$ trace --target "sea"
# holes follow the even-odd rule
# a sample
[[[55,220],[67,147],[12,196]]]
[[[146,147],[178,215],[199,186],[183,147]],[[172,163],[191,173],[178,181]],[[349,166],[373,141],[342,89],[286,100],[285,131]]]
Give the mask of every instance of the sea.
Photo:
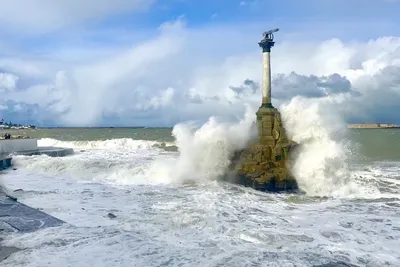
[[[14,156],[14,168],[3,172],[0,178],[5,187],[23,203],[39,209],[66,222],[64,226],[49,228],[31,233],[5,235],[2,245],[18,247],[22,249],[1,263],[1,267],[88,266],[279,266],[400,266],[400,129],[347,129],[344,123],[315,116],[308,116],[301,120],[295,116],[283,115],[290,138],[302,144],[292,167],[303,193],[265,193],[217,179],[226,171],[232,151],[243,147],[254,132],[254,113],[250,112],[236,122],[226,122],[222,119],[212,118],[204,124],[183,123],[170,128],[40,128],[36,130],[19,130],[10,133],[27,135],[38,139],[39,146],[69,147],[76,151],[73,155],[61,158],[43,156]],[[109,212],[117,217],[110,219]]]

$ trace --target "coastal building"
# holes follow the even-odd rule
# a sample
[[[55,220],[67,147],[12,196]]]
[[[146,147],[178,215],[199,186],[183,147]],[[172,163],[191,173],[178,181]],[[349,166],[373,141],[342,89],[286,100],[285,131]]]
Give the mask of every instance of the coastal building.
[[[10,121],[8,123],[3,120],[5,119],[1,119],[0,122],[0,130],[5,129],[34,129],[38,128],[34,125],[29,125],[15,124]]]

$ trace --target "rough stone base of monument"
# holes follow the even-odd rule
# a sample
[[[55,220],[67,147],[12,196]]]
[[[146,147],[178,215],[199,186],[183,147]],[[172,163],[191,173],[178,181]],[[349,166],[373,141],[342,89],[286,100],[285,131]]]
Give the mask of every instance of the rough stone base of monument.
[[[226,180],[248,186],[258,190],[275,192],[290,191],[298,191],[298,186],[296,180],[290,170],[291,157],[297,144],[295,142],[288,140],[287,135],[282,123],[279,111],[269,104],[265,106],[261,106],[256,114],[257,118],[257,125],[259,134],[258,139],[253,141],[246,149],[236,152],[232,160],[231,173],[226,176]]]

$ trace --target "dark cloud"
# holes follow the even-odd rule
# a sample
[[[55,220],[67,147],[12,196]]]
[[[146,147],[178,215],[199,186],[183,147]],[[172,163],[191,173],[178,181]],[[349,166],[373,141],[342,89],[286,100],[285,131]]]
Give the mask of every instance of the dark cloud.
[[[251,94],[255,94],[259,89],[259,84],[253,80],[247,79],[245,80],[244,80],[243,84],[239,86],[230,86],[229,88],[233,91],[239,95],[248,94],[249,91]]]
[[[253,81],[254,80],[247,79],[244,81],[244,85],[248,87],[252,90],[253,94],[256,93],[259,88],[259,84]]]
[[[329,76],[318,77],[312,76],[314,77],[316,86],[326,93],[325,94],[329,95],[333,94],[350,92],[351,90],[351,85],[350,81],[346,78],[341,76],[340,75],[335,73]]]
[[[322,97],[342,93],[346,93],[351,92],[351,84],[349,80],[345,77],[343,77],[336,73],[328,76],[323,76],[319,77],[314,75],[307,76],[298,74],[294,72],[289,73],[291,74],[278,74],[273,81],[273,97],[277,99],[282,99],[284,100],[289,99],[295,96],[316,97]]]
[[[0,110],[0,118],[8,122],[9,121],[19,124],[32,124],[39,125],[43,126],[53,122],[53,118],[51,116],[46,116],[48,113],[36,104],[27,104],[10,100],[5,102],[0,105],[8,107],[7,109]]]
[[[390,66],[383,69],[373,76],[363,80],[353,88],[359,95],[349,98],[346,104],[349,121],[354,122],[381,122],[396,123],[400,124],[400,67]]]

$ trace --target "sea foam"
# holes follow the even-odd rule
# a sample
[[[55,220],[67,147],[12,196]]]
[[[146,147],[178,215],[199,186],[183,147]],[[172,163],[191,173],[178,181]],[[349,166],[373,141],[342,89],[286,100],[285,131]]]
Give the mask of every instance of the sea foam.
[[[355,178],[353,167],[351,163],[356,157],[354,147],[347,137],[347,128],[343,118],[335,111],[335,100],[331,98],[312,99],[300,97],[296,97],[281,107],[284,123],[291,138],[301,145],[296,157],[292,169],[300,188],[309,195],[314,196],[330,196],[343,197],[358,196],[377,191],[372,187],[366,187],[360,184]]]
[[[254,109],[248,106],[243,117],[236,122],[226,122],[212,116],[204,125],[197,125],[193,123],[182,123],[175,126],[172,132],[175,142],[168,142],[167,146],[176,146],[178,151],[167,152],[162,149],[162,142],[156,141],[137,140],[126,138],[92,141],[60,141],[53,139],[39,139],[39,146],[59,146],[72,147],[77,151],[76,155],[64,158],[34,157],[17,156],[15,161],[17,166],[46,172],[67,174],[82,179],[120,184],[160,184],[194,182],[198,183],[217,179],[226,173],[233,153],[237,150],[243,149],[256,134]],[[333,110],[334,104],[331,99],[306,99],[297,97],[280,107],[284,124],[291,138],[302,145],[291,168],[301,189],[311,196],[327,196],[344,197],[361,196],[377,192],[374,187],[362,185],[354,178],[355,174],[350,165],[354,152],[351,144],[346,137],[346,126],[342,118]]]
[[[77,149],[114,149],[118,150],[141,149],[149,149],[153,147],[161,147],[164,143],[166,147],[167,146],[171,146],[175,144],[172,142],[165,142],[146,140],[137,140],[130,138],[120,138],[103,140],[85,141],[87,140],[79,141],[62,141],[50,138],[43,138],[38,140],[38,145],[42,146],[65,147]]]
[[[254,137],[256,133],[254,122],[255,118],[253,109],[248,105],[246,111],[242,119],[236,123],[221,122],[216,117],[211,117],[206,123],[199,127],[192,123],[184,123],[176,125],[173,129],[172,133],[176,140],[175,143],[178,146],[179,156],[168,162],[160,161],[155,162],[150,171],[151,175],[162,177],[170,181],[177,182],[200,182],[206,180],[214,180],[225,174],[230,164],[234,152],[247,146],[248,141]]]

